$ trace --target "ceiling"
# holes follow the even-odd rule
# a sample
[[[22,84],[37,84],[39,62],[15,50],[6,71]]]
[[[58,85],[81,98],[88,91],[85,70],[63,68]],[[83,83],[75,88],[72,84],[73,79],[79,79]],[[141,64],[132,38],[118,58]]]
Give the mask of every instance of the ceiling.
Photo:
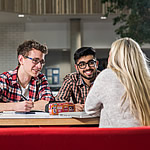
[[[30,23],[47,22],[66,22],[70,20],[71,19],[81,19],[85,21],[91,22],[95,21],[93,22],[104,22],[108,21],[106,22],[112,21],[112,17],[106,18],[108,19],[103,20],[100,18],[101,16],[100,14],[88,15],[82,15],[84,14],[80,15],[25,15],[25,17],[23,18],[19,18],[17,13],[0,12],[0,23]]]

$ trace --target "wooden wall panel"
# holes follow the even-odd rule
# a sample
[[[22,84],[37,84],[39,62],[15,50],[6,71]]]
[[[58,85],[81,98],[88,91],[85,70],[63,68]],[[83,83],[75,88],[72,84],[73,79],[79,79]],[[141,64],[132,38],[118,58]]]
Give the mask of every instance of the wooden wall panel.
[[[56,15],[63,15],[67,14],[67,15],[90,14],[99,14],[103,12],[104,12],[105,6],[104,4],[102,7],[101,0],[0,0],[0,11],[11,12],[28,14],[39,15],[49,14]]]

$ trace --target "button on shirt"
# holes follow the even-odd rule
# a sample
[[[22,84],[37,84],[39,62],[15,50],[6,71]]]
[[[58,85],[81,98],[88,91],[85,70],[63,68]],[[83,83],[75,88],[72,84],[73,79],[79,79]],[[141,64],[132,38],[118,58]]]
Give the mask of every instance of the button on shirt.
[[[21,98],[22,92],[17,78],[18,66],[16,69],[11,71],[5,72],[0,75],[0,102],[17,102],[21,100]],[[32,77],[30,82],[29,83],[29,99],[30,101],[43,100],[50,101],[54,101],[54,98],[51,91],[47,80],[44,74],[40,73],[37,77]]]
[[[76,72],[73,73],[69,74],[64,78],[64,80],[63,84],[58,93],[56,97],[55,96],[56,101],[69,101],[67,102],[72,101],[76,104],[77,103],[84,104],[87,96],[92,85],[92,83],[90,87],[84,83],[80,74]],[[99,72],[98,70],[97,75]]]

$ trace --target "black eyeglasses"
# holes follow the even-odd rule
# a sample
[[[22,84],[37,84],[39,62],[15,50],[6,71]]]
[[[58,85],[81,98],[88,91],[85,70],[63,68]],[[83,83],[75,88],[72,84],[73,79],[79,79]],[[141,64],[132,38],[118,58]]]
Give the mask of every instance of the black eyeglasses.
[[[38,58],[33,58],[26,56],[23,57],[30,59],[31,61],[32,59],[32,63],[36,65],[40,62],[41,65],[45,65],[45,60],[41,59],[43,60],[39,60]]]
[[[78,64],[76,65],[78,65],[80,69],[85,69],[87,67],[87,63],[90,68],[91,67],[95,67],[96,61],[97,60],[89,60],[86,64],[86,62],[83,61]]]

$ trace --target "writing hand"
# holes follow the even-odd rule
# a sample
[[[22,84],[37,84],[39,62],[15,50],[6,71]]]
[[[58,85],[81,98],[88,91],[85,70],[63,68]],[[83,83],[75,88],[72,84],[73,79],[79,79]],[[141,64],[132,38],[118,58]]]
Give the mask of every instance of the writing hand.
[[[34,107],[34,103],[31,101],[25,101],[21,102],[15,103],[15,111],[20,112],[30,112],[33,107]]]
[[[80,104],[78,103],[76,104],[75,105],[75,111],[78,112],[84,111],[84,104]]]

